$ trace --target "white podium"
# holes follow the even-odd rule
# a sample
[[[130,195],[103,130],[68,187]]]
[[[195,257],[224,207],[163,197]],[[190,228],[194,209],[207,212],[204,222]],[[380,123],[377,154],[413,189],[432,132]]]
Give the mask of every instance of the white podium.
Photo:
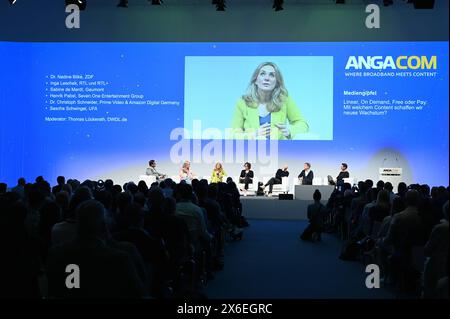
[[[397,192],[397,187],[399,183],[403,181],[402,170],[402,168],[397,167],[395,168],[379,168],[379,179],[385,182],[389,182],[392,184],[394,193],[395,192]]]

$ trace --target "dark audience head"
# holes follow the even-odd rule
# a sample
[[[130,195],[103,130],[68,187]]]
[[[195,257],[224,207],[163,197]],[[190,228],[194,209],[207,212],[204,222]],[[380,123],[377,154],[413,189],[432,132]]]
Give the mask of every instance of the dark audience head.
[[[39,186],[46,195],[50,195],[51,193],[51,187],[49,182],[48,181],[44,181],[38,184]]]
[[[36,183],[40,183],[44,181],[44,180],[43,176],[37,176],[35,180]]]
[[[6,193],[7,188],[7,184],[5,183],[0,183],[0,194],[2,194]]]
[[[425,198],[428,198],[430,195],[430,189],[429,185],[425,184],[421,184],[423,185],[420,185],[420,191],[421,195]]]
[[[159,185],[160,188],[162,189],[166,188],[166,184],[167,186],[166,181],[161,181]]]
[[[65,183],[65,177],[63,176],[58,176],[57,179],[57,184],[60,185],[64,185]]]
[[[194,188],[199,199],[205,199],[208,195],[208,185],[203,183],[199,183],[196,188],[196,189]]]
[[[232,177],[227,177],[226,182],[227,184],[233,181]]]
[[[438,196],[437,194],[437,196],[441,199],[445,200],[446,198],[448,201],[449,197],[449,193],[447,189],[443,186],[439,186],[437,189]]]
[[[159,183],[157,182],[153,182],[150,187],[150,189],[157,188],[159,187]]]
[[[148,205],[152,212],[159,212],[161,211],[164,200],[164,195],[161,189],[157,187],[150,189],[148,193]]]
[[[92,238],[102,238],[105,236],[106,232],[105,211],[103,206],[100,202],[96,200],[92,199],[85,201],[79,205],[76,211],[77,222],[77,226],[78,234],[81,239]]]
[[[62,216],[61,217],[61,212],[62,212],[61,208],[56,201],[48,200],[41,206],[40,212],[39,227],[41,231],[50,231],[54,224],[55,224],[59,222]]]
[[[408,207],[419,207],[420,203],[420,196],[418,191],[413,189],[409,190],[408,190],[405,196],[405,205]]]
[[[143,194],[147,194],[148,190],[148,187],[145,181],[141,180],[142,181],[139,181],[137,188],[138,188],[138,192],[142,193]]]
[[[407,190],[407,186],[406,183],[402,182],[401,181],[398,185],[397,189],[398,195],[403,197],[405,194]]]
[[[139,192],[134,195],[134,203],[135,203],[141,206],[142,209],[145,206],[146,202],[146,195],[145,195],[142,193]]]
[[[185,184],[181,183],[177,185],[176,192],[177,199],[183,201],[190,201],[192,198],[192,188],[189,184],[183,183]]]
[[[172,197],[167,197],[169,198],[165,198],[163,204],[163,211],[165,215],[174,215],[176,212],[176,200]]]
[[[368,190],[372,189],[372,188],[374,184],[373,180],[369,179],[366,179],[365,182],[366,186]]]
[[[167,178],[163,181],[166,183],[167,187],[172,188],[175,183],[171,178]]]
[[[384,185],[384,189],[388,191],[389,193],[393,191],[393,187],[392,183],[388,182],[387,181]]]
[[[317,188],[314,192],[313,197],[314,201],[319,202],[321,199],[321,194],[319,190]]]
[[[200,182],[198,179],[193,179],[192,182],[192,187],[194,191],[196,191],[198,186],[199,186]]]
[[[25,186],[26,183],[25,178],[22,177],[18,179],[18,185],[23,186]]]
[[[389,192],[386,190],[382,190],[378,192],[376,205],[380,207],[388,209],[390,206],[390,199]]]
[[[404,199],[401,197],[395,197],[392,204],[391,211],[391,215],[394,215],[403,211],[406,207]]]
[[[112,194],[118,194],[122,192],[122,190],[123,190],[121,185],[115,184],[117,185],[113,185],[111,189]]]
[[[80,186],[80,182],[77,180],[75,179],[71,180],[73,179],[69,180],[68,179],[67,184],[70,184],[72,188],[73,193],[77,188],[81,187]]]
[[[104,208],[107,210],[111,210],[113,203],[113,198],[112,194],[108,191],[104,190],[99,191],[95,192],[94,196],[96,200],[103,204]]]
[[[435,199],[438,195],[438,187],[434,186],[433,186],[430,191],[430,194],[433,199]]]
[[[85,180],[85,181],[81,183],[80,187],[86,187],[90,189],[91,191],[95,189],[94,183],[90,180],[89,179]]]
[[[208,197],[211,199],[216,200],[218,196],[218,185],[214,183],[209,185],[208,186]],[[226,184],[230,189],[234,186],[230,183],[231,184]],[[233,183],[234,185],[234,182]]]
[[[344,183],[342,188],[342,192],[344,192],[348,190],[351,190],[352,189],[352,185],[349,183]]]
[[[86,186],[80,186],[74,193],[70,201],[69,206],[69,214],[71,215],[67,217],[75,217],[74,213],[75,213],[77,208],[80,204],[93,198],[91,189]]]
[[[104,187],[106,191],[107,189],[109,192],[112,188],[114,184],[112,180],[110,179],[106,179],[104,183]]]
[[[372,202],[377,200],[378,194],[381,191],[377,188],[372,188],[370,189],[369,189],[368,193],[368,197],[369,201],[371,201]]]
[[[47,194],[45,190],[36,183],[30,186],[30,187],[26,189],[26,195],[28,202],[32,208],[38,209],[45,199],[45,198]]]
[[[71,184],[64,184],[62,187],[62,191],[64,191],[68,193],[69,195],[69,197],[72,193],[73,192]]]
[[[379,180],[376,185],[376,188],[380,190],[384,189],[385,184],[384,181],[380,180]]]
[[[358,183],[358,187],[360,194],[364,194],[366,191],[367,190],[366,185],[364,181],[359,181]]]
[[[230,181],[232,182],[226,183],[226,184],[230,192],[235,194],[239,195],[239,191],[238,191],[236,183],[234,181]]]
[[[59,206],[61,208],[62,216],[64,216],[65,212],[68,210],[69,206],[70,199],[69,194],[65,191],[59,191],[55,196],[55,201]]]
[[[124,213],[127,206],[131,204],[133,201],[133,197],[131,193],[127,191],[126,191],[116,195],[116,206],[118,209],[120,213]]]
[[[136,227],[142,227],[143,223],[144,216],[143,212],[142,207],[140,204],[134,203],[129,205],[128,205],[125,210],[125,216],[129,226]]]
[[[133,182],[131,181],[126,184],[127,186],[125,190],[131,192],[131,194],[135,195],[138,191],[138,186]]]

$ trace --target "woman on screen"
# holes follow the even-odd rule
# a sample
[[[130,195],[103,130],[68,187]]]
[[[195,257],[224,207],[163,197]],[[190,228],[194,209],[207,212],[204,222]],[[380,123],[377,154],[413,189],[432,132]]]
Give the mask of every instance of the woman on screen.
[[[227,174],[226,172],[225,172],[221,163],[216,163],[211,176],[211,183],[216,183],[223,182],[223,177],[228,175]]]
[[[186,183],[191,184],[192,180],[195,178],[194,174],[190,169],[190,161],[186,160],[183,164],[180,170],[179,177],[180,177],[180,181],[183,181],[183,179]]]
[[[271,62],[264,62],[257,67],[253,74],[245,95],[237,102],[232,121],[232,128],[233,138],[242,139],[264,139],[268,138],[273,139],[286,140],[295,139],[297,134],[308,132],[309,126],[301,114],[299,109],[286,90],[281,72],[275,64]]]

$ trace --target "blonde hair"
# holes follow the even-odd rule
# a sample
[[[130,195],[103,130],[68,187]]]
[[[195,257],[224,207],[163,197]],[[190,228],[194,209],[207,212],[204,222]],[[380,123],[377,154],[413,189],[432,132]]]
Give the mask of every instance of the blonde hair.
[[[242,97],[248,107],[254,108],[258,107],[259,101],[258,87],[256,85],[256,80],[259,74],[261,69],[265,66],[272,66],[275,71],[276,84],[274,88],[271,93],[271,101],[267,105],[267,110],[270,112],[276,112],[280,110],[285,100],[288,96],[288,92],[285,87],[283,78],[281,73],[279,69],[275,63],[271,62],[263,62],[257,67],[252,76],[248,87],[246,93]]]
[[[182,166],[183,171],[185,169],[190,165],[190,161],[186,160],[186,162],[185,160]]]
[[[223,171],[223,167],[221,163],[219,162],[217,163],[216,163],[214,167],[214,171]],[[216,167],[219,166],[219,169]]]

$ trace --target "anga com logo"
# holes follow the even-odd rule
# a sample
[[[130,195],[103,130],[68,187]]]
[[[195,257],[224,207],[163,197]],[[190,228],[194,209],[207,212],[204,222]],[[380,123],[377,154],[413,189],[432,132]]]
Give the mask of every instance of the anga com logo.
[[[396,57],[390,56],[350,56],[347,61],[345,69],[348,70],[354,69],[358,70],[367,69],[383,70],[390,69],[397,70],[395,69],[404,70],[416,70],[420,69],[424,70],[437,69],[437,56],[400,56]]]

